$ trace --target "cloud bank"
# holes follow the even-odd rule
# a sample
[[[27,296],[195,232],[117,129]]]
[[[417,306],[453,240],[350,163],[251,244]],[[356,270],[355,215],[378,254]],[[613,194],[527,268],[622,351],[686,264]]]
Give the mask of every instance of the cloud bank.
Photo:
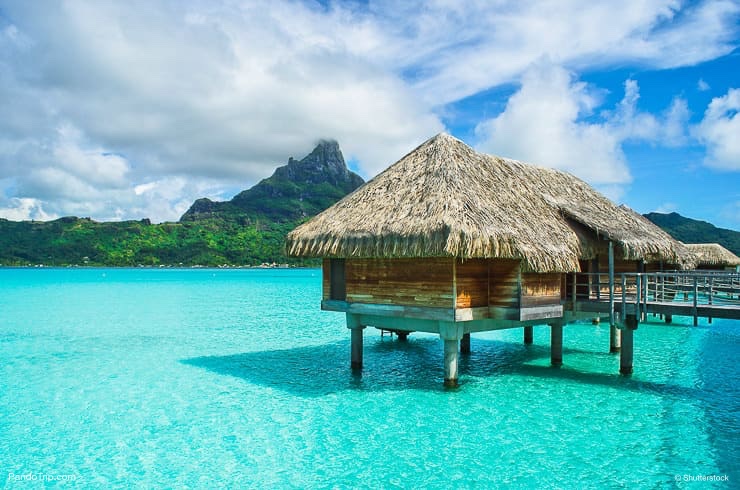
[[[715,98],[711,101],[700,124],[694,130],[695,134],[707,147],[707,156],[705,163],[709,166],[724,170],[740,170],[740,117],[738,113],[740,109],[740,89],[731,89],[723,96]]]
[[[675,98],[669,108],[659,115],[643,112],[638,108],[639,86],[635,80],[627,79],[624,84],[624,96],[614,109],[594,115],[595,109],[601,105],[599,92],[576,79],[575,75],[561,67],[546,63],[536,65],[524,74],[520,90],[510,97],[504,111],[496,117],[481,122],[476,128],[476,135],[479,140],[478,147],[483,151],[543,165],[567,171],[597,186],[614,200],[621,195],[624,184],[630,183],[632,179],[621,145],[628,141],[642,141],[669,146],[681,145],[687,137],[686,132],[689,117],[687,105],[683,99]]]
[[[686,137],[682,101],[675,102],[675,117],[628,112],[638,89],[627,87],[624,105],[599,122],[583,122],[600,105],[597,91],[580,83],[573,74],[582,69],[628,64],[659,68],[686,66],[725,55],[735,47],[737,2],[707,1],[683,7],[678,1],[625,1],[617,11],[608,3],[569,0],[555,4],[535,2],[387,2],[209,1],[171,2],[163,0],[120,2],[67,0],[56,2],[13,2],[0,4],[0,191],[0,216],[39,219],[70,214],[106,219],[174,220],[198,197],[224,198],[268,175],[289,156],[302,157],[319,138],[334,137],[367,178],[374,175],[428,137],[445,129],[442,116],[445,105],[504,83],[521,83],[521,90],[509,101],[505,112],[478,124],[483,146],[502,154],[501,146],[524,159],[568,169],[597,184],[622,185],[631,178],[620,145],[630,138],[652,139],[660,131],[677,141]],[[709,164],[726,169],[735,152],[726,134],[737,121],[719,106],[736,103],[729,93],[694,134],[710,147]],[[525,154],[519,134],[526,128],[539,142]],[[600,158],[595,168],[579,164],[586,154]],[[546,114],[537,104],[550,104]]]

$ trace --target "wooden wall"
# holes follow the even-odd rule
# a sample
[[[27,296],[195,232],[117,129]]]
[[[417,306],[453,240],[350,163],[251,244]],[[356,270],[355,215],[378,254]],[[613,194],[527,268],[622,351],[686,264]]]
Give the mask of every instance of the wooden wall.
[[[495,307],[520,308],[520,301],[521,269],[519,260],[500,259],[490,260],[489,305]]]
[[[521,287],[521,308],[529,307],[560,304],[561,296],[561,274],[557,273],[542,274],[534,273],[523,273]]]
[[[351,303],[386,304],[405,306],[453,308],[499,307],[514,308],[560,304],[562,274],[522,273],[519,260],[485,259],[420,258],[416,259],[347,259],[344,263],[345,273],[346,301]],[[331,261],[326,258],[323,262],[323,300],[331,299]]]
[[[462,260],[458,259],[455,266],[456,274],[456,300],[455,304],[456,308],[460,308],[483,307],[488,306],[489,296],[489,265],[490,261],[486,259],[474,259]]]
[[[681,266],[677,264],[656,262],[653,262],[645,264],[645,272],[656,272],[669,271],[673,271],[681,269]]]
[[[389,304],[409,306],[443,307],[454,308],[453,283],[453,258],[417,258],[413,259],[347,259],[345,263],[346,293],[346,301],[351,302],[377,304]]]
[[[322,300],[326,300],[330,299],[331,284],[330,283],[331,278],[330,259],[324,258],[322,262]]]
[[[615,252],[614,268],[615,274],[624,273],[635,273],[640,271],[640,261],[634,260],[625,260],[618,257],[616,251]],[[598,258],[599,273],[608,274],[609,270],[608,257],[607,255],[600,255]],[[595,270],[581,270],[584,272],[598,272]]]

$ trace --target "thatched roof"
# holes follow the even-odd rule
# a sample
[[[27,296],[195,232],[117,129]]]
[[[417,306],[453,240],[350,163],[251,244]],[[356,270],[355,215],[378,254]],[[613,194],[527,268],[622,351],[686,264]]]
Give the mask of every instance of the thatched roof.
[[[700,244],[686,244],[689,250],[697,256],[698,265],[713,266],[735,266],[740,265],[740,258],[718,243],[704,243]]]
[[[450,135],[439,134],[424,143],[353,193],[291,232],[287,238],[287,251],[292,256],[337,257],[431,257],[442,256],[522,259],[526,271],[579,271],[578,260],[593,257],[609,239],[616,242],[624,258],[682,263],[686,249],[659,228],[629,209],[617,206],[578,178],[564,172],[479,153]]]

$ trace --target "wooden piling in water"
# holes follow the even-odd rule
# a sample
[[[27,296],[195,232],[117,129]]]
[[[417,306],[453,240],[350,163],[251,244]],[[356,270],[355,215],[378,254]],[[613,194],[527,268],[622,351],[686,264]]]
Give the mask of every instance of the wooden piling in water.
[[[622,330],[621,340],[620,363],[620,373],[624,375],[631,375],[633,371],[634,341],[634,332],[637,328],[638,322],[638,318],[637,314],[628,314],[625,319],[625,326]]]
[[[463,354],[470,354],[471,350],[470,333],[465,333],[460,341],[460,353]]]
[[[610,328],[610,353],[616,353],[620,352],[621,348],[621,331],[613,324]]]
[[[458,341],[455,339],[444,339],[444,387],[454,387],[458,386]]]
[[[363,331],[365,327],[360,324],[359,317],[353,314],[347,313],[346,316],[348,329],[351,331],[351,368],[354,370],[361,370],[363,365]]]
[[[550,325],[551,329],[551,365],[558,367],[562,365],[563,330],[563,325],[560,323],[555,323]]]
[[[525,345],[531,345],[533,342],[533,327],[531,326],[525,326],[524,329],[524,337],[523,341]]]

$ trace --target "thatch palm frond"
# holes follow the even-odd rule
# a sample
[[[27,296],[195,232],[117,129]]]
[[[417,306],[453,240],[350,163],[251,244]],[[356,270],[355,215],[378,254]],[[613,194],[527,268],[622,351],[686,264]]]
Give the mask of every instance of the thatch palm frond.
[[[717,243],[703,243],[701,244],[686,244],[686,246],[696,257],[699,265],[710,266],[735,266],[740,265],[740,258],[729,250]]]

